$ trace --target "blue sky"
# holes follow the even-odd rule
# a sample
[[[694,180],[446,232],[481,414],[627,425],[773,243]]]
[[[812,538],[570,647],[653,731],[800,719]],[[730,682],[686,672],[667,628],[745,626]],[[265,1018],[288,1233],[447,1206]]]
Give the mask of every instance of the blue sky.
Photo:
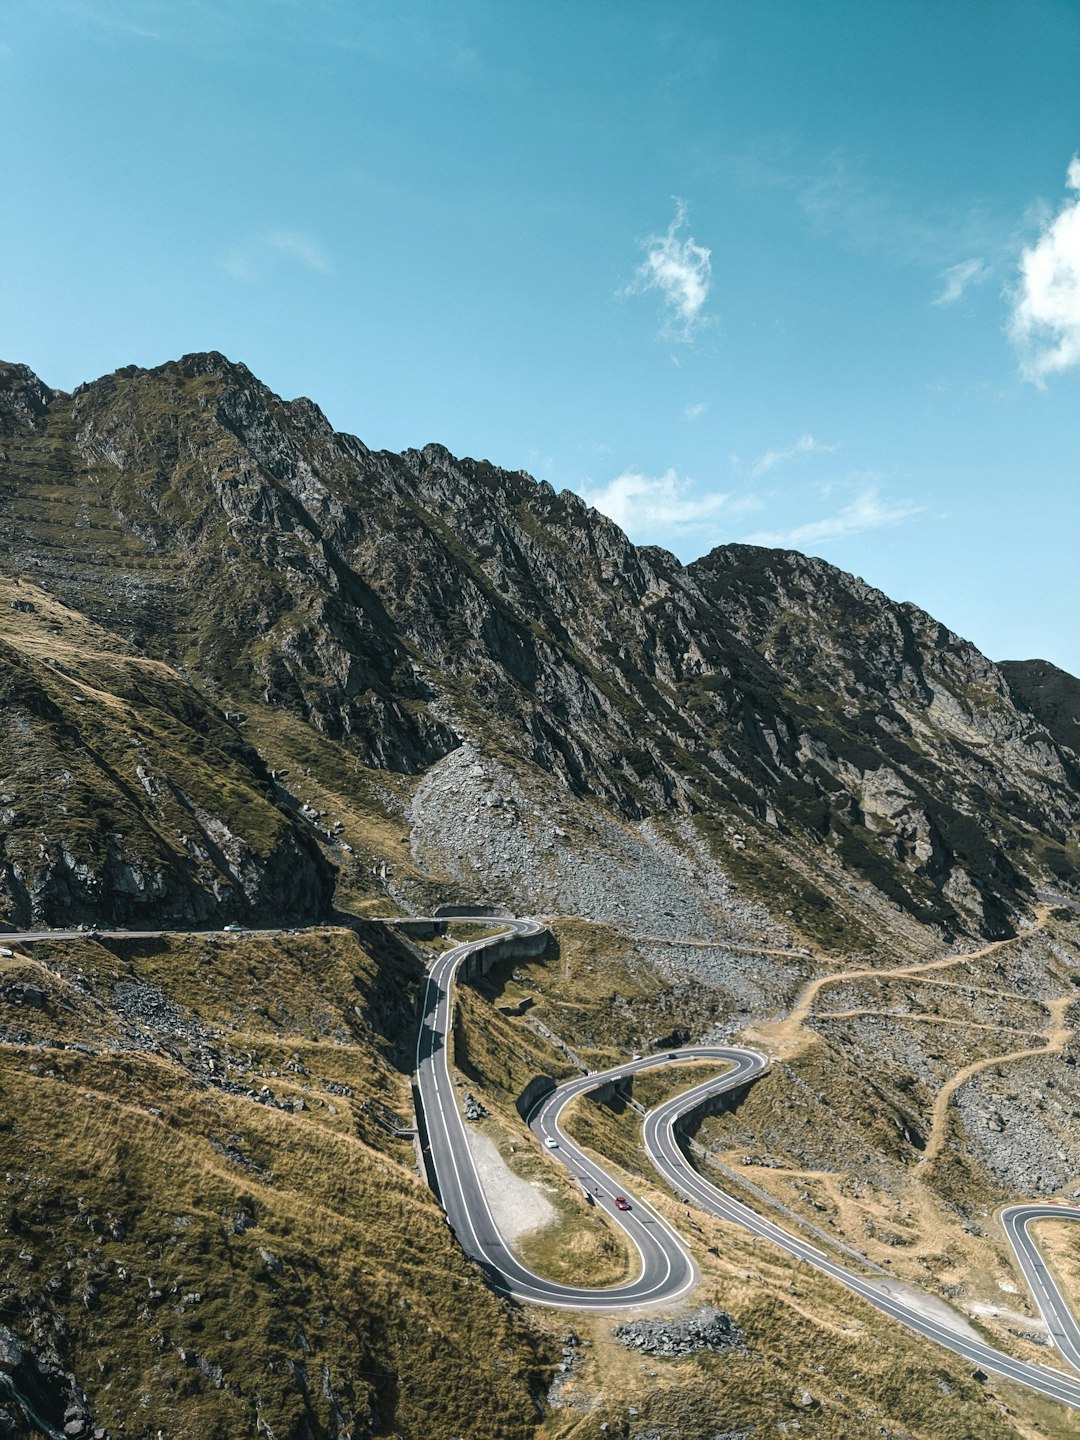
[[[665,545],[687,560],[724,541],[747,539],[817,552],[902,599],[912,599],[999,659],[1039,655],[1080,673],[1076,552],[1080,534],[1080,4],[1006,0],[636,3],[632,0],[348,3],[332,0],[40,0],[0,12],[0,100],[5,138],[0,216],[0,352],[65,388],[117,367],[214,347],[244,362],[282,395],[310,394],[338,427],[395,450],[433,440],[582,492],[640,539]]]

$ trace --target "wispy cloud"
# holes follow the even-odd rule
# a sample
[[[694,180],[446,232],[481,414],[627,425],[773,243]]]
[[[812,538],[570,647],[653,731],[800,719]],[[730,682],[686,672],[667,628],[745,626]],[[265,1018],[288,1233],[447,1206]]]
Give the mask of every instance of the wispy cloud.
[[[787,140],[760,143],[732,158],[735,174],[745,186],[785,191],[813,229],[847,249],[875,255],[894,265],[931,268],[941,274],[942,289],[936,303],[951,304],[971,285],[985,280],[1006,261],[1017,241],[1015,220],[980,201],[970,200],[929,207],[916,203],[915,196],[867,171],[861,161],[840,151],[826,155],[808,156]]]
[[[885,254],[907,263],[938,264],[975,236],[983,237],[987,219],[976,207],[929,211],[911,208],[904,197],[864,174],[836,156],[818,173],[805,178],[797,187],[798,205],[818,230],[836,234],[855,248]]]
[[[434,13],[434,7],[419,5],[350,5],[321,0],[306,4],[299,0],[270,0],[254,5],[243,0],[144,0],[35,0],[35,6],[65,19],[117,35],[155,41],[202,55],[235,61],[240,54],[244,64],[277,67],[290,63],[279,55],[283,41],[292,62],[317,31],[318,54],[362,55],[381,65],[408,72],[437,69],[440,80],[474,78],[481,66],[464,17],[454,14],[454,7],[443,7],[447,13]],[[312,27],[313,11],[319,10],[318,27]]]
[[[946,268],[940,276],[944,286],[932,303],[938,306],[949,306],[959,301],[968,289],[989,279],[992,273],[991,267],[980,257],[974,257]]]
[[[1055,217],[1046,221],[1036,242],[1021,252],[1019,280],[1012,294],[1012,311],[1007,329],[1019,355],[1021,374],[1042,389],[1048,376],[1080,364],[1080,156],[1074,156],[1067,171],[1067,187],[1077,198],[1067,199]]]
[[[711,251],[684,233],[687,226],[687,206],[685,201],[677,198],[675,216],[664,235],[652,235],[645,242],[646,256],[624,294],[659,290],[664,302],[665,316],[662,332],[666,338],[689,343],[707,321],[702,312],[712,287]]]
[[[581,493],[586,501],[637,539],[654,539],[658,533],[681,535],[704,527],[722,515],[736,515],[761,507],[757,497],[717,492],[699,492],[691,479],[680,476],[673,467],[658,476],[650,476],[633,469],[627,470],[598,489],[584,488]]]
[[[318,274],[331,274],[333,266],[321,244],[309,234],[288,230],[275,229],[267,231],[229,250],[222,258],[221,263],[224,269],[237,280],[252,281],[264,278],[281,263],[291,263]]]
[[[834,541],[850,538],[869,531],[895,525],[919,513],[922,508],[907,500],[890,501],[881,497],[878,485],[868,486],[832,515],[786,529],[756,532],[745,537],[743,543],[772,547],[801,549],[818,547]]]
[[[126,36],[159,42],[167,39],[167,15],[163,14],[163,7],[159,0],[143,6],[137,18],[132,16],[130,6],[116,0],[49,0],[48,8],[65,17]],[[152,28],[146,23],[147,19],[153,20],[156,28]]]
[[[684,420],[688,421],[692,421],[697,419],[707,411],[708,407],[706,403],[699,402],[694,404],[688,405],[684,408],[683,415]]]
[[[750,471],[750,478],[755,479],[778,466],[811,453],[835,454],[840,448],[840,443],[828,444],[817,441],[812,434],[804,434],[789,447],[767,451],[755,461]]]

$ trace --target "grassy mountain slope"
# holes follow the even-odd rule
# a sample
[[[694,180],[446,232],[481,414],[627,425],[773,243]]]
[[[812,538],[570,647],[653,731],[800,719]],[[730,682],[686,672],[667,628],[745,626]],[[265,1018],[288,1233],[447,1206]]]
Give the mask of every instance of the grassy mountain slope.
[[[263,923],[325,915],[331,902],[334,875],[309,828],[280,805],[262,759],[188,681],[30,585],[0,578],[0,919],[18,928],[106,920],[130,926],[192,925],[251,915]]]
[[[74,1376],[92,1421],[115,1435],[190,1437],[292,1436],[515,1437],[533,1432],[543,1344],[497,1301],[451,1239],[437,1202],[416,1174],[412,1144],[394,1137],[383,1122],[407,1123],[418,964],[377,934],[326,931],[279,938],[37,943],[0,962],[0,1096],[7,1181],[1,1196],[0,1325],[11,1326],[51,1373],[43,1383],[48,1420],[61,1430]]]
[[[0,924],[35,926],[84,920],[177,930],[426,910],[440,897],[500,900],[560,914],[558,956],[504,969],[461,996],[454,1059],[487,1104],[491,1136],[526,1182],[544,1186],[546,1158],[521,1141],[515,1102],[527,1080],[612,1063],[669,1035],[746,1037],[777,1062],[729,1112],[703,1120],[694,1153],[754,1202],[862,1252],[889,1273],[958,1300],[974,1321],[1026,1356],[1041,1354],[1036,1320],[1021,1297],[1001,1309],[1009,1272],[991,1210],[1023,1194],[1064,1194],[1079,1180],[1072,973],[1079,939],[1067,908],[1054,912],[1037,897],[1075,894],[1080,764],[1072,739],[1074,680],[1036,662],[996,665],[915,607],[796,553],[727,545],[690,565],[639,546],[572,494],[439,448],[373,453],[334,431],[310,400],[281,401],[243,367],[214,354],[126,369],[64,396],[21,367],[0,365]],[[71,1402],[116,1436],[1069,1436],[1071,1418],[1002,1387],[979,1385],[944,1355],[725,1227],[692,1219],[706,1297],[731,1311],[745,1330],[750,1353],[672,1362],[629,1356],[601,1320],[510,1312],[464,1259],[390,1128],[408,1117],[416,955],[361,921],[358,933],[40,944],[0,960],[0,1129],[8,1174],[0,1290],[0,1370],[37,1389],[53,1423]],[[581,1134],[684,1224],[638,1153],[638,1117],[625,1103],[579,1107]],[[558,1223],[523,1243],[537,1263],[621,1264],[621,1250],[576,1225],[574,1186],[552,1184]],[[570,1324],[593,1343],[547,1393]],[[8,1326],[31,1355],[15,1372]]]
[[[60,1430],[70,1409],[111,1435],[345,1437],[594,1440],[619,1432],[707,1440],[726,1430],[856,1440],[879,1430],[930,1440],[1070,1435],[1067,1417],[1008,1387],[976,1384],[962,1364],[720,1222],[694,1217],[651,1180],[636,1145],[638,1117],[624,1105],[585,1105],[571,1124],[685,1231],[702,1264],[703,1281],[691,1304],[716,1303],[738,1320],[746,1350],[668,1360],[628,1353],[612,1335],[619,1318],[519,1312],[497,1301],[457,1247],[415,1166],[412,1147],[383,1126],[409,1119],[408,1075],[420,965],[374,926],[285,936],[33,943],[0,963],[1,1100],[7,1181],[0,1195],[0,1325],[16,1332],[33,1358],[17,1376],[23,1394],[34,1379],[42,1418]],[[509,969],[462,997],[462,1064],[540,1183],[550,1162],[514,1123],[513,1102],[523,1063],[561,1070],[567,1063],[525,1019],[495,1009],[521,992],[542,995],[543,1015],[576,1039],[570,1011],[584,1007],[594,1057],[619,1054],[629,1016],[605,1036],[603,986],[623,981],[611,938],[568,926],[561,957]],[[671,1082],[653,1075],[634,1098],[655,1104]],[[664,1004],[637,965],[642,1006]],[[578,1337],[569,1374],[557,1368],[568,1334]],[[551,1245],[539,1235],[526,1253],[551,1263]],[[754,1124],[769,1102],[755,1093],[748,1108]]]

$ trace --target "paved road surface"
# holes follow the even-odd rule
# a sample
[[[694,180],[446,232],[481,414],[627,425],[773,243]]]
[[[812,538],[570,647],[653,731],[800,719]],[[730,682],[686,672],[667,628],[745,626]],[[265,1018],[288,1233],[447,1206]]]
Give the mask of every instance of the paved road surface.
[[[498,938],[460,944],[438,956],[430,971],[417,1053],[417,1078],[441,1200],[460,1244],[485,1268],[494,1286],[518,1299],[566,1308],[635,1310],[646,1304],[672,1303],[691,1291],[699,1276],[687,1243],[655,1210],[623,1187],[571,1141],[557,1122],[572,1099],[633,1072],[705,1058],[727,1065],[724,1072],[690,1088],[645,1115],[643,1141],[652,1163],[680,1197],[702,1210],[739,1225],[843,1285],[882,1312],[966,1359],[980,1370],[1007,1378],[1080,1410],[1080,1379],[1051,1367],[1018,1360],[937,1320],[914,1304],[886,1292],[880,1284],[845,1267],[802,1238],[787,1231],[714,1185],[693,1167],[675,1136],[680,1117],[721,1092],[742,1086],[767,1067],[765,1056],[737,1047],[697,1047],[651,1056],[564,1083],[535,1106],[528,1123],[538,1137],[557,1141],[550,1157],[566,1165],[616,1223],[622,1226],[640,1255],[640,1271],[632,1283],[604,1289],[558,1285],[533,1273],[516,1258],[499,1235],[474,1167],[448,1063],[455,972],[469,952]],[[1004,1213],[1005,1228],[1061,1352],[1080,1369],[1080,1330],[1025,1229],[1035,1218],[1080,1218],[1080,1211],[1051,1206],[1019,1206]],[[505,920],[506,931],[532,935],[544,928],[532,920]],[[625,1194],[633,1207],[624,1213],[613,1206],[615,1194]],[[490,926],[492,916],[475,917]]]
[[[301,933],[317,929],[321,930],[329,927],[304,925],[292,927],[256,927],[239,926],[234,932],[219,926],[201,930],[137,930],[109,928],[96,926],[85,929],[53,929],[33,931],[7,931],[0,929],[0,945],[10,948],[12,944],[51,940],[114,939],[118,940],[172,938],[196,938],[219,937],[226,934],[250,937],[255,935],[266,936]]]
[[[589,1184],[603,1192],[595,1202],[618,1218],[639,1254],[639,1273],[632,1282],[606,1290],[556,1284],[530,1271],[505,1244],[493,1219],[473,1161],[450,1072],[448,1053],[455,973],[466,954],[500,937],[458,945],[437,957],[428,978],[417,1050],[417,1082],[423,1109],[428,1149],[442,1202],[450,1224],[463,1248],[485,1268],[493,1285],[520,1300],[573,1309],[634,1309],[658,1300],[668,1302],[690,1291],[698,1274],[689,1250],[671,1227],[647,1205],[635,1200],[633,1210],[624,1214],[614,1209],[615,1185],[599,1167],[564,1139],[558,1156],[579,1176],[587,1176]],[[539,934],[544,927],[529,920],[494,921],[519,934]]]
[[[683,1092],[646,1114],[643,1130],[644,1145],[655,1167],[681,1198],[703,1210],[742,1227],[835,1280],[883,1312],[988,1372],[997,1374],[1080,1410],[1080,1380],[1055,1368],[1017,1360],[934,1319],[906,1300],[886,1293],[873,1279],[858,1274],[721,1190],[694,1169],[675,1136],[680,1117],[721,1092],[744,1085],[768,1066],[762,1054],[736,1047],[695,1047],[644,1058],[563,1084],[537,1104],[528,1120],[533,1133],[558,1145],[548,1153],[571,1170],[601,1208],[624,1229],[640,1257],[637,1277],[625,1284],[604,1289],[558,1285],[530,1271],[509,1250],[496,1228],[474,1165],[448,1064],[455,973],[467,954],[501,937],[459,944],[437,957],[429,973],[417,1050],[417,1081],[428,1138],[429,1153],[447,1218],[463,1248],[484,1267],[494,1287],[523,1301],[573,1309],[630,1310],[678,1300],[693,1288],[699,1275],[686,1241],[657,1211],[620,1185],[567,1137],[557,1122],[566,1105],[577,1096],[640,1070],[706,1058],[726,1065],[724,1072]],[[1080,1209],[1030,1203],[1005,1209],[1001,1221],[1056,1346],[1071,1364],[1080,1370],[1080,1329],[1027,1228],[1038,1219],[1080,1219]],[[85,931],[0,932],[1,945],[44,939],[87,938]],[[506,933],[537,934],[544,928],[533,920],[498,919]],[[100,930],[102,938],[154,938],[169,932]],[[623,1193],[632,1203],[629,1212],[614,1208],[614,1195]],[[492,916],[477,916],[484,925],[493,924]]]
[[[1054,1344],[1076,1369],[1080,1371],[1080,1326],[1043,1260],[1036,1244],[1028,1232],[1028,1226],[1036,1220],[1080,1220],[1080,1210],[1049,1204],[1032,1204],[1009,1207],[1001,1213],[1001,1222],[1040,1311],[1049,1328]]]

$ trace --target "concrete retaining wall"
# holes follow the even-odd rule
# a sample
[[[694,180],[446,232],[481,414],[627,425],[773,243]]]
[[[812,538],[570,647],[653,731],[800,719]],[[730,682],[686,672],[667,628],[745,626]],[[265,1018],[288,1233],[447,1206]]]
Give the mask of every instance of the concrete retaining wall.
[[[433,1193],[441,1200],[435,1168],[431,1158],[430,1143],[422,1101],[418,1087],[415,1082],[411,1086],[416,1126],[416,1134],[415,1141],[423,1173]]]
[[[538,958],[546,953],[553,941],[550,931],[544,930],[536,934],[524,935],[513,933],[484,942],[464,959],[459,972],[460,978],[467,981],[486,975],[495,963],[506,960]]]
[[[529,1115],[538,1102],[554,1091],[556,1087],[556,1082],[552,1077],[545,1074],[541,1074],[534,1077],[527,1085],[516,1102],[516,1108],[519,1115],[522,1119],[527,1121]]]
[[[643,1107],[631,1098],[631,1083],[629,1079],[615,1081],[609,1080],[584,1093],[584,1098],[596,1104],[611,1105],[614,1101],[625,1107],[629,1106],[643,1111]]]
[[[749,1090],[759,1077],[755,1076],[742,1085],[732,1090],[721,1092],[705,1099],[699,1104],[679,1117],[674,1126],[674,1131],[678,1137],[690,1139],[703,1119],[708,1117],[733,1112],[741,1104]]]
[[[434,914],[438,918],[510,918],[510,912],[504,907],[495,906],[443,904],[436,907]]]

